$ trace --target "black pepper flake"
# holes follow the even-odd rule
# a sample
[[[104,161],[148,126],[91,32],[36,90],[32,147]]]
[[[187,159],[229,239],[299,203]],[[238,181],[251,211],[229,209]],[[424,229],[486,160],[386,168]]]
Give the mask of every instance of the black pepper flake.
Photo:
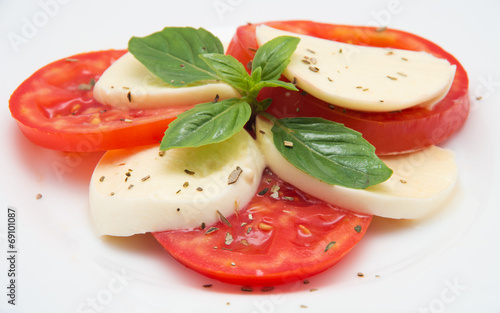
[[[131,175],[131,172],[129,172],[131,171],[127,172],[124,174],[128,177],[132,176]]]
[[[235,170],[232,171],[228,178],[228,185],[236,183],[239,177],[243,170],[238,166],[237,166]]]
[[[184,172],[189,175],[193,175],[196,173],[187,169],[185,169]]]
[[[181,69],[182,68],[185,68],[185,64],[180,64]]]
[[[216,94],[215,99],[214,97],[213,103],[217,103],[218,102],[220,97],[219,94]]]
[[[114,194],[116,193],[112,192],[111,191],[110,196],[114,196]]]
[[[206,223],[204,222],[202,222],[200,228],[202,230],[204,230],[206,227]]]
[[[140,180],[144,182],[145,181],[149,179],[150,177],[150,175],[148,175],[144,177]]]
[[[337,243],[334,241],[331,242],[326,245],[324,252],[325,252],[325,253],[335,245]]]
[[[103,182],[105,178],[105,176],[101,176],[99,179],[100,182]]]
[[[306,278],[303,282],[303,284],[308,284],[311,282],[308,280]]]
[[[130,90],[127,94],[127,98],[129,102],[132,102],[132,97],[131,92]]]
[[[257,50],[257,49],[250,47],[246,48],[251,51],[256,52]]]
[[[182,209],[178,208],[176,210],[177,212],[181,212],[179,211]]]
[[[359,277],[364,277],[364,274],[362,272],[358,272],[357,275]]]
[[[210,288],[214,285],[210,284],[205,284],[203,285],[202,286],[202,287],[206,288]]]
[[[214,227],[210,227],[210,229],[209,227],[205,233],[204,233],[205,235],[209,234],[218,230],[220,228]]]
[[[253,66],[253,62],[251,61],[250,60],[247,64],[247,68],[250,70],[251,70]]]
[[[216,210],[216,212],[218,215],[220,220],[229,227],[233,227],[232,226],[230,223],[225,217],[219,210]]]
[[[158,154],[161,158],[162,157],[166,154],[166,151],[159,151]]]
[[[265,131],[261,130],[259,130],[259,133],[264,134],[265,134]]]
[[[258,191],[258,195],[262,196],[266,194],[268,192],[269,188],[265,188],[259,192]]]
[[[197,187],[196,190],[199,191],[203,191],[203,188],[201,187]]]
[[[183,187],[186,188],[189,186],[189,182],[185,181],[187,182],[184,182]]]
[[[131,183],[128,187],[129,190],[134,187],[133,183],[132,185]]]
[[[354,230],[358,233],[360,233],[362,229],[361,225],[358,225],[354,227]]]
[[[268,292],[274,290],[274,287],[272,286],[265,286],[267,287],[262,287],[261,290],[263,292]]]
[[[241,291],[248,292],[252,292],[253,290],[253,288],[249,286],[243,286],[242,288],[241,286]]]

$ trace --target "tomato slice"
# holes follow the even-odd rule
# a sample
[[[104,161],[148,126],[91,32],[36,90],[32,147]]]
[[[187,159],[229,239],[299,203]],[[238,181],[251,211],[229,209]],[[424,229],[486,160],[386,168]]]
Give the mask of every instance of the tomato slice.
[[[280,179],[266,168],[258,192],[247,206],[237,213],[227,218],[228,223],[220,222],[213,226],[191,230],[178,230],[159,232],[152,234],[172,256],[187,267],[207,276],[224,282],[248,286],[272,286],[297,281],[324,271],[338,262],[363,237],[373,217],[351,212],[323,202],[304,193]],[[273,186],[278,186],[279,190],[275,195]]]
[[[107,50],[80,54],[56,61],[38,70],[18,87],[11,96],[9,106],[12,114],[25,136],[38,145],[55,150],[85,152],[124,148],[156,143],[160,141],[167,126],[178,114],[188,108],[182,107],[150,109],[118,109],[107,105],[103,105],[93,99],[92,82],[98,80],[100,76],[113,62],[124,54],[127,50]]]
[[[279,118],[283,117],[306,116],[321,117],[341,123],[362,133],[365,139],[375,146],[377,154],[382,155],[418,150],[428,146],[440,143],[459,130],[467,118],[469,110],[468,81],[467,73],[458,61],[454,57],[432,42],[410,33],[391,29],[380,30],[372,27],[364,27],[326,24],[307,21],[285,21],[281,22],[269,22],[264,24],[280,29],[297,33],[354,44],[420,51],[425,51],[437,57],[446,59],[457,66],[453,84],[447,96],[430,110],[422,108],[411,108],[396,112],[381,113],[363,112],[345,109],[322,101],[302,91],[295,92],[277,88],[269,88],[261,92],[261,98],[272,98],[273,102],[268,111]],[[228,48],[228,52],[244,64],[248,64],[253,58],[257,44],[255,36],[255,25],[246,25],[238,28]]]

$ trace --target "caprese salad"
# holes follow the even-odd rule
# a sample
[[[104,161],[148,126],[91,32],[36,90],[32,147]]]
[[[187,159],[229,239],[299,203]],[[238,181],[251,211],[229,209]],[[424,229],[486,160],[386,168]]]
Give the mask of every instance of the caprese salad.
[[[283,21],[238,27],[225,55],[221,41],[205,29],[169,28],[142,38],[132,37],[127,50],[84,53],[54,62],[40,69],[18,87],[10,99],[10,110],[25,136],[40,146],[65,151],[107,151],[97,165],[90,181],[89,202],[96,229],[100,235],[127,236],[150,232],[176,260],[199,273],[229,283],[248,286],[272,286],[304,279],[330,268],[352,249],[365,233],[374,215],[390,218],[420,218],[439,208],[451,193],[457,180],[457,172],[453,152],[436,146],[459,129],[466,120],[469,107],[467,74],[458,61],[438,46],[417,36],[396,30],[325,24],[306,21]]]

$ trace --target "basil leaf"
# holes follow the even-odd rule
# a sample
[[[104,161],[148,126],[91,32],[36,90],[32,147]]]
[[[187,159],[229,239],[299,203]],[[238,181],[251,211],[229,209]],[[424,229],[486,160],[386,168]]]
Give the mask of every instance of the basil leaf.
[[[255,54],[252,64],[252,71],[258,67],[262,68],[261,80],[275,80],[279,79],[282,73],[289,63],[291,56],[295,50],[300,40],[298,37],[280,36],[269,41],[260,47]]]
[[[134,56],[138,60],[150,71],[164,81],[172,86],[179,87],[200,81],[216,79],[215,73],[199,56],[200,54],[213,53],[225,53],[222,44],[218,38],[203,28],[196,29],[189,27],[182,28],[176,27],[167,27],[161,31],[142,38],[136,37],[132,37],[128,44],[128,49]]]
[[[251,79],[244,66],[237,60],[233,57],[229,55],[219,54],[205,54],[200,56],[208,65],[218,75],[219,79],[235,88],[240,90],[240,94],[241,93],[250,89],[250,85]]]
[[[327,183],[357,189],[363,189],[387,180],[392,174],[392,170],[385,165],[375,154],[375,148],[363,138],[360,133],[345,127],[344,125],[320,118],[312,118],[301,117],[295,118],[273,119],[274,123],[272,129],[274,140],[274,144],[283,156],[296,167],[313,176]]]
[[[255,85],[254,88],[259,90],[265,87],[281,87],[290,90],[298,91],[298,88],[297,90],[296,86],[289,82],[285,82],[280,80],[268,80],[266,81],[262,81]]]
[[[160,150],[167,150],[172,148],[193,147],[197,147],[205,145],[224,141],[242,129],[250,117],[251,113],[250,105],[246,102],[237,98],[233,98],[214,103],[212,102],[200,104],[189,110],[179,114],[175,120],[171,122],[165,133],[160,146]]]

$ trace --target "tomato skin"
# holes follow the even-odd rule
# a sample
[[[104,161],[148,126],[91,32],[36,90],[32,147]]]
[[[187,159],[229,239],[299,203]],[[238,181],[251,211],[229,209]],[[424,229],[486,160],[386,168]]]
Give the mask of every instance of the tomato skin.
[[[307,21],[284,21],[263,23],[279,29],[353,44],[393,48],[428,52],[437,57],[446,59],[452,64],[456,65],[456,72],[453,84],[448,94],[431,110],[420,108],[411,108],[396,112],[378,113],[354,111],[331,105],[301,91],[296,92],[277,88],[269,88],[262,91],[260,97],[274,99],[268,111],[279,118],[285,117],[304,116],[321,117],[341,123],[362,133],[364,138],[376,147],[376,153],[380,155],[399,153],[418,150],[433,145],[441,143],[461,128],[468,116],[469,110],[468,79],[467,74],[459,62],[451,55],[435,44],[416,35],[397,30],[387,29],[380,31],[372,27],[364,27],[326,24]],[[228,52],[244,64],[248,64],[252,60],[257,44],[255,37],[255,25],[246,25],[238,28],[228,48]]]
[[[43,147],[62,151],[89,152],[131,147],[157,143],[161,140],[168,125],[178,114],[188,108],[148,109],[144,110],[134,109],[117,109],[99,103],[93,99],[92,88],[78,88],[82,84],[89,84],[91,80],[97,81],[102,73],[117,59],[124,54],[127,50],[108,50],[80,54],[56,61],[45,66],[40,69],[27,79],[15,90],[10,99],[9,104],[10,111],[24,135],[33,142]]]
[[[221,221],[214,225],[219,230],[205,234],[210,227],[187,230],[178,230],[159,232],[152,234],[172,256],[187,267],[207,276],[228,283],[249,286],[271,286],[299,281],[326,270],[338,262],[363,236],[373,217],[347,211],[325,203],[299,191],[294,187],[284,182],[269,170],[265,170],[258,192],[268,188],[266,195],[256,194],[249,205],[227,219],[231,227]],[[279,193],[280,201],[271,197],[271,188],[275,185],[280,186]],[[226,234],[232,234],[232,241],[228,244]],[[326,248],[331,241],[335,243],[325,252]],[[269,225],[270,229],[264,228],[261,224]],[[292,201],[285,197],[293,197]]]

